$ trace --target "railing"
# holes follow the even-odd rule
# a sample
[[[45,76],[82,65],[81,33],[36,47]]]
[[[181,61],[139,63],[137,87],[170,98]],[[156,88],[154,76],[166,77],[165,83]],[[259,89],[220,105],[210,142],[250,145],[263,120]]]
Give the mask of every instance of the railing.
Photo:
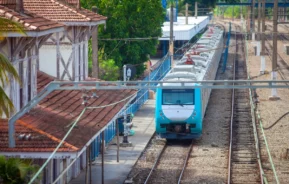
[[[144,81],[157,81],[161,80],[170,69],[170,59],[168,55],[167,55],[161,60],[161,64],[147,76],[142,80]],[[129,114],[133,114],[138,111],[141,106],[149,99],[149,90],[147,89],[140,89],[137,94],[136,98],[130,105],[123,113]]]
[[[125,114],[133,114],[137,112],[141,107],[149,98],[149,90],[147,89],[139,89],[136,97],[129,106],[120,113],[119,112],[120,116],[121,116]],[[155,69],[147,76],[142,80],[144,81],[157,81],[161,80],[170,69],[170,60],[169,55],[167,55],[160,61],[160,65]],[[97,156],[98,158],[99,152],[100,154],[101,138],[101,134],[92,142],[91,147],[91,159],[93,162]],[[116,128],[115,123],[111,123],[105,131],[104,130],[105,136],[105,143],[106,145],[115,137],[116,133]]]

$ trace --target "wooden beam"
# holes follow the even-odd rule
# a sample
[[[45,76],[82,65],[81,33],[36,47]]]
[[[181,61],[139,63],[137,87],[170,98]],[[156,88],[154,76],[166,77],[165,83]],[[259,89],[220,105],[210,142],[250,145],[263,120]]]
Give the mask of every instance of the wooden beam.
[[[55,39],[56,43],[56,70],[57,78],[60,79],[60,60],[61,58],[59,57],[62,57],[60,51],[60,42],[59,33],[56,33],[56,41]]]
[[[73,38],[69,35],[69,33],[73,33],[73,26],[69,26],[69,27],[65,29],[64,33],[65,35],[71,43],[73,42]]]
[[[83,40],[80,44],[79,53],[79,58],[78,56],[79,60],[79,66],[80,70],[79,75],[80,73],[80,78],[78,79],[83,80],[84,80],[85,76],[84,78],[84,49],[83,51],[84,47],[84,43]]]
[[[97,78],[98,80],[99,76],[99,70],[98,53],[98,29],[97,29],[93,32],[92,33],[92,77]]]
[[[38,46],[39,50],[40,48],[52,35],[53,34],[48,34],[48,35],[41,37],[40,36],[40,41]]]
[[[62,56],[61,57],[61,52],[60,55],[60,60],[62,64],[62,65],[64,68],[64,70],[60,79],[63,80],[65,75],[66,74],[67,74],[70,80],[74,80],[73,79],[69,72],[68,68],[72,60],[73,54],[73,52],[72,52],[69,58],[67,63],[66,64]]]

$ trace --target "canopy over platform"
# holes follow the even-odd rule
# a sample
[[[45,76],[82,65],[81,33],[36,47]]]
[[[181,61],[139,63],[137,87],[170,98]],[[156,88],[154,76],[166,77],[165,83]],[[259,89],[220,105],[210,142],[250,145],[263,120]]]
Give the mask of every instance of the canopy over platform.
[[[207,16],[198,16],[197,19],[194,17],[188,17],[188,24],[186,24],[186,17],[179,17],[177,18],[177,22],[174,22],[174,28],[173,26],[174,34],[174,39],[175,41],[180,40],[189,40],[206,27],[209,22],[209,17]],[[169,40],[170,30],[170,22],[165,22],[162,28],[162,32],[163,34],[161,38],[158,39],[160,40]]]

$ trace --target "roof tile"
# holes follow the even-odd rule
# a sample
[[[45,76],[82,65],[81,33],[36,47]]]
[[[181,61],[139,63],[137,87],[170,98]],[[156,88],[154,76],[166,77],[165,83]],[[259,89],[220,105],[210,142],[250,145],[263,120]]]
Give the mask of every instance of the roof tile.
[[[108,19],[107,18],[103,16],[85,9],[77,9],[58,1],[54,0],[23,0],[24,2],[24,9],[28,10],[38,15],[40,15],[48,19],[49,19],[60,22],[96,22],[104,20]]]
[[[3,152],[28,152],[32,151],[37,152],[52,152],[59,143],[61,140],[50,135],[36,128],[32,127],[21,121],[17,121],[15,124],[15,131],[16,147],[14,148],[9,148],[8,145],[8,120],[0,119],[0,151]],[[64,143],[61,147],[60,146],[59,152],[64,152],[62,151],[68,152],[77,150],[77,148],[65,142]],[[31,138],[27,139],[24,137],[28,136]]]
[[[50,29],[63,27],[64,25],[59,23],[33,14],[28,11],[25,11],[24,14],[20,14],[9,8],[4,6],[0,5],[0,17],[12,20],[13,21],[17,22],[23,25],[25,31],[41,31],[48,30]],[[13,27],[6,24],[2,24],[1,26],[0,24],[0,31],[5,33],[6,32],[13,32],[18,30]]]
[[[37,130],[37,133],[43,134],[49,138],[49,136],[61,140],[85,107],[82,103],[82,92],[74,90],[68,91],[54,91],[41,101],[35,108],[30,110],[30,112],[25,114],[20,120],[25,127],[25,128],[30,127],[30,129]],[[73,146],[74,149],[71,151],[76,151],[76,149],[80,149],[99,131],[110,122],[113,117],[121,110],[127,101],[125,101],[118,104],[103,108],[89,109],[84,113],[80,120],[65,141],[66,145],[62,150],[68,150],[65,148]],[[104,106],[121,100],[135,93],[135,90],[118,90],[103,90],[97,91],[98,99],[91,98],[89,101],[89,106]],[[54,78],[42,72],[38,72],[38,92],[42,90],[48,83],[54,80]],[[26,151],[34,151],[34,148],[39,151],[43,140],[39,140],[39,142],[25,146]],[[9,149],[2,145],[0,145],[0,150],[10,151]],[[16,148],[12,149],[17,150],[19,144],[16,144]],[[55,144],[49,143],[54,146],[56,148]],[[7,134],[7,126],[5,130]],[[0,141],[1,139],[1,131],[0,133]],[[16,131],[17,133],[17,126]],[[7,140],[6,145],[7,147]]]

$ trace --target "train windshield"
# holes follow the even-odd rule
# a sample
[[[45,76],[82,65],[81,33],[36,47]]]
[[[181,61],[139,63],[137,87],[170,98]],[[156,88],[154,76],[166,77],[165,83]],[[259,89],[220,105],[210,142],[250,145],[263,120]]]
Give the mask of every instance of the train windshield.
[[[162,98],[162,104],[165,105],[194,105],[194,89],[163,89]]]

